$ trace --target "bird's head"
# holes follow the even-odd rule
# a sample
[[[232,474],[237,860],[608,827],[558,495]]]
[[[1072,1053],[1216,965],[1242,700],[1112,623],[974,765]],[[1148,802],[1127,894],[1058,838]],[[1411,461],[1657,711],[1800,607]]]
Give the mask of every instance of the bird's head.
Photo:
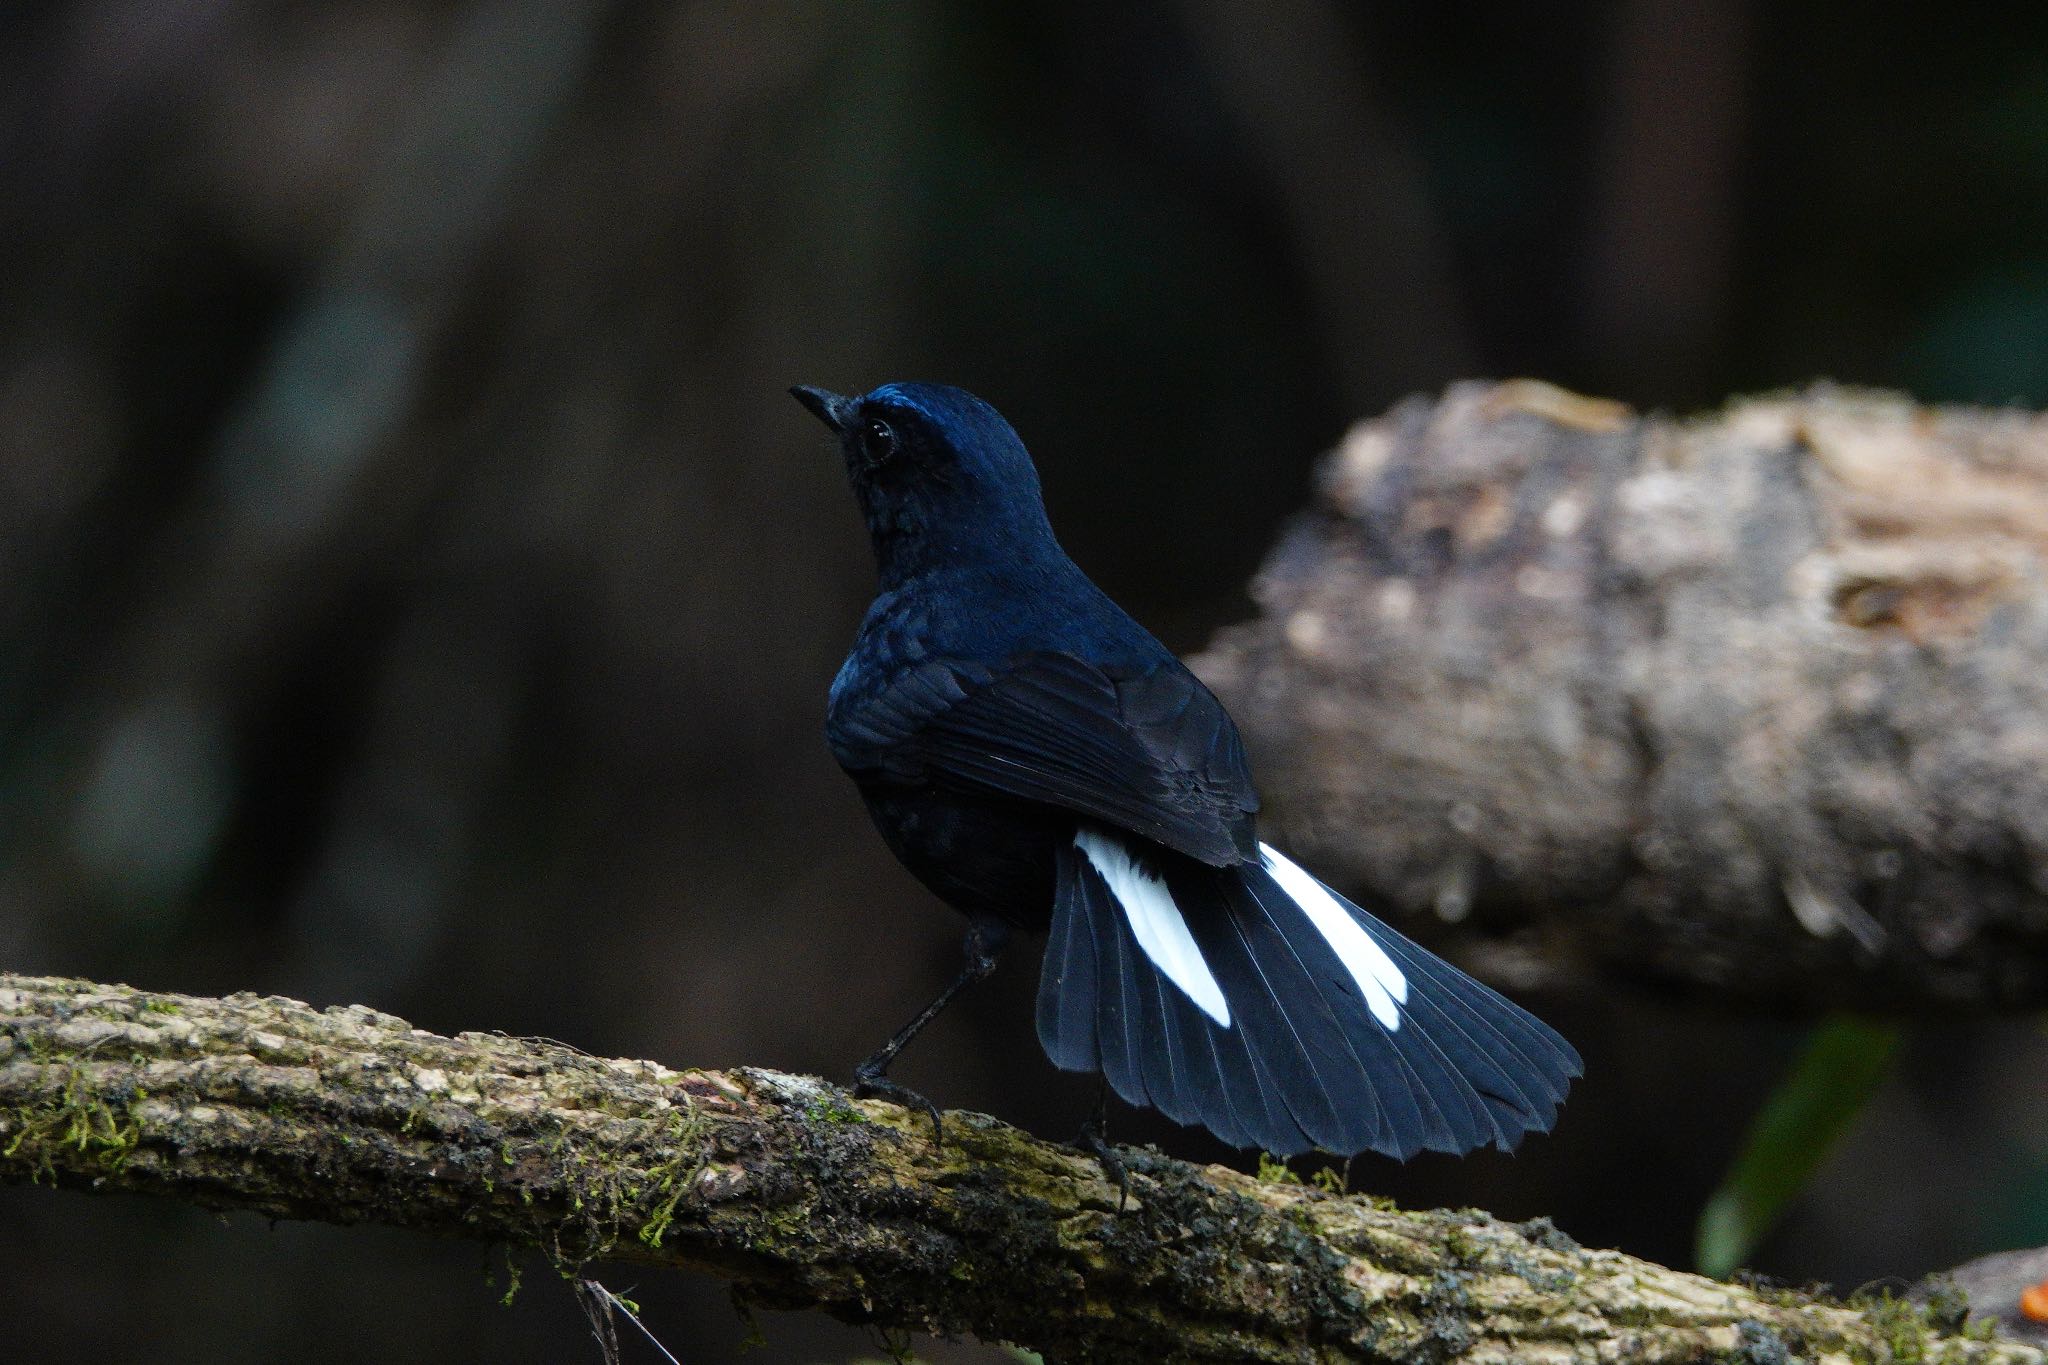
[[[860,502],[885,580],[909,575],[940,562],[988,556],[1012,561],[1054,544],[1044,512],[1038,478],[1029,455],[1014,429],[991,405],[961,388],[925,383],[891,383],[854,398],[802,385],[789,391],[838,435],[851,483]]]

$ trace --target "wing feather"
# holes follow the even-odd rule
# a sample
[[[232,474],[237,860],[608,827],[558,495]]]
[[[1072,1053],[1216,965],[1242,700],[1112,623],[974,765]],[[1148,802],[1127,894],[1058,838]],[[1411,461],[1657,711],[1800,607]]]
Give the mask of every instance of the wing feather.
[[[1172,658],[1124,677],[1062,652],[1027,653],[999,668],[927,660],[869,694],[836,699],[828,731],[835,754],[851,773],[877,773],[897,781],[937,781],[1070,809],[1149,839],[1213,866],[1232,866],[1258,857],[1253,817],[1258,804],[1236,729],[1221,705],[1196,678]]]

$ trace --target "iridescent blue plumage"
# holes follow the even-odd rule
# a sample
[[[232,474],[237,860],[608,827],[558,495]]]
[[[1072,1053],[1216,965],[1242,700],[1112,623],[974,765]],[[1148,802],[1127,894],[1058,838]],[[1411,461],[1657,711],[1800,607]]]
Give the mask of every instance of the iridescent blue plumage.
[[[1214,696],[1065,556],[1045,517],[1035,468],[1012,427],[978,397],[945,385],[889,384],[857,399],[801,388],[792,392],[838,433],[876,556],[879,589],[831,691],[826,736],[890,847],[913,873],[970,919],[967,969],[940,998],[858,1070],[863,1089],[918,1101],[883,1076],[897,1052],[960,988],[988,973],[1013,930],[1049,931],[1039,998],[1039,1037],[1057,1066],[1101,1072],[1120,1095],[1235,1143],[1279,1151],[1462,1151],[1548,1128],[1580,1061],[1563,1039],[1513,1004],[1409,942],[1257,840],[1257,798],[1234,724]]]

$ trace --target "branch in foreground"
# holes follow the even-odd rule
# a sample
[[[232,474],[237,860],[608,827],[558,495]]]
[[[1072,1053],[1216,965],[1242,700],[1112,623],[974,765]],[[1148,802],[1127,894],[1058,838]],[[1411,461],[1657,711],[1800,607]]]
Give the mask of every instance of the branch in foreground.
[[[1865,1308],[1719,1283],[1576,1245],[1542,1221],[1514,1226],[1475,1212],[1413,1212],[1132,1151],[1128,1212],[1094,1161],[971,1113],[949,1115],[947,1146],[935,1150],[925,1120],[810,1079],[759,1071],[672,1071],[650,1062],[598,1060],[557,1044],[483,1033],[442,1038],[361,1006],[323,1010],[275,997],[193,998],[71,980],[0,975],[0,1180],[163,1194],[202,1205],[342,1223],[373,1222],[540,1249],[565,1270],[600,1258],[692,1268],[727,1278],[754,1304],[819,1308],[844,1319],[1021,1342],[1056,1360],[1670,1361],[1917,1360],[2043,1365],[2048,1356],[1901,1303]]]
[[[1411,911],[1543,930],[1550,965],[1570,946],[1602,966],[1799,1008],[2023,1007],[2048,998],[2048,827],[2048,415],[1918,407],[1900,396],[1830,390],[1742,401],[1683,422],[1523,381],[1461,385],[1356,427],[1324,470],[1318,503],[1272,553],[1253,588],[1262,617],[1224,632],[1198,666],[1245,730],[1277,826],[1322,874]]]

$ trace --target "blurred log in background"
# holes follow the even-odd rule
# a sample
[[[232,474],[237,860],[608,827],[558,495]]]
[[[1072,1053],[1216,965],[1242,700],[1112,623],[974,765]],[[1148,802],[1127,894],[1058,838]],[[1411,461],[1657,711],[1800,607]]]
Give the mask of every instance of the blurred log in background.
[[[1798,1010],[1841,1004],[1870,1011],[2040,1007],[2048,986],[2048,421],[2028,413],[1924,409],[1896,396],[1831,391],[1735,402],[1719,414],[1676,423],[1530,381],[1456,387],[1438,404],[1415,400],[1353,430],[1323,470],[1318,509],[1293,526],[1254,583],[1262,619],[1226,630],[1199,663],[1262,756],[1271,823],[1320,866],[1412,912],[1494,931],[1537,924],[1544,933],[1490,946],[1496,972],[1535,983],[1576,966],[1682,983],[1725,1006],[1757,1002]]]
[[[1250,613],[1241,591],[1351,420],[1475,374],[1534,374],[1648,409],[1694,410],[1821,374],[1939,399],[2048,405],[2048,12],[2025,6],[1964,26],[1938,11],[1838,3],[1380,8],[1285,0],[1254,34],[1221,5],[869,6],[698,0],[350,0],[296,8],[233,0],[44,1],[0,10],[0,961],[194,992],[253,989],[375,1004],[435,1028],[489,1023],[610,1053],[844,1073],[956,960],[957,924],[893,867],[818,741],[822,694],[867,593],[866,552],[832,458],[782,388],[925,376],[976,387],[1016,419],[1041,459],[1056,521],[1079,560],[1180,649]],[[500,1313],[473,1251],[368,1232],[252,1225],[11,1189],[0,1196],[0,1281],[21,1352],[170,1360],[561,1359],[586,1345],[568,1296],[530,1292]],[[1358,1181],[1413,1203],[1477,1204],[1668,1263],[1685,1261],[1696,1213],[1804,1026],[1582,976],[1532,1000],[1586,1051],[1590,1070],[1559,1134],[1516,1157],[1359,1168]],[[1931,1024],[1759,1265],[1851,1285],[2048,1239],[2048,1167],[2037,1029],[2012,1019]],[[1070,1131],[1088,1096],[1039,1066],[1024,967],[1009,969],[905,1058],[906,1081],[1048,1134]],[[637,1294],[690,1361],[730,1359],[745,1333],[713,1286],[668,1276]],[[824,1323],[769,1318],[764,1360],[848,1359],[870,1344]],[[1147,1117],[1119,1116],[1117,1132],[1199,1159],[1223,1155]],[[1277,807],[1290,808],[1287,754],[1255,752]],[[1331,841],[1346,876],[1374,874]]]

